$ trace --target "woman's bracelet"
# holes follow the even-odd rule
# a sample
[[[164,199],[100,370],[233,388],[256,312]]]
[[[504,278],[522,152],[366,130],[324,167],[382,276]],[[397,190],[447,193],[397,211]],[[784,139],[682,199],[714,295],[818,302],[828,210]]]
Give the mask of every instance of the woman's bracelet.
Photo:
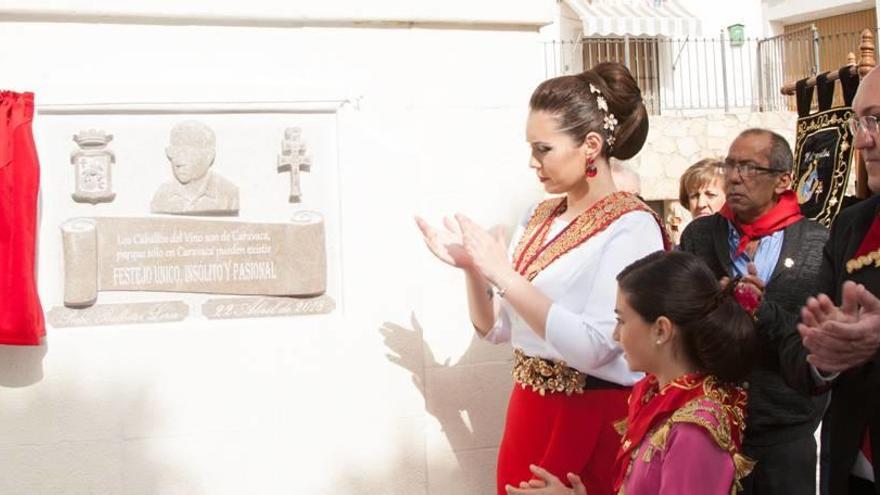
[[[512,281],[518,274],[514,272],[506,277],[502,283],[492,283],[495,287],[495,292],[500,298],[504,297],[510,287]]]

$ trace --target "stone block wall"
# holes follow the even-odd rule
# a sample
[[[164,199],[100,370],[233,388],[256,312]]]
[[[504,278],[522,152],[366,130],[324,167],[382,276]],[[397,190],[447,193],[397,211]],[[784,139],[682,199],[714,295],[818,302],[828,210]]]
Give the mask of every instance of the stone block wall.
[[[648,200],[673,200],[678,197],[679,177],[692,164],[706,157],[724,157],[732,141],[740,132],[749,128],[768,128],[787,138],[793,147],[797,115],[793,112],[752,112],[732,114],[713,114],[697,116],[651,116],[650,129],[646,144],[642,151],[627,163],[640,174],[642,181],[642,196]]]

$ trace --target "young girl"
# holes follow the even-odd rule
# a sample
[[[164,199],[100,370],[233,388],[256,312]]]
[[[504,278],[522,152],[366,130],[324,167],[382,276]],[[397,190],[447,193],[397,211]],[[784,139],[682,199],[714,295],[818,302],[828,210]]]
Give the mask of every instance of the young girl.
[[[530,464],[540,464],[555,473],[579,472],[592,495],[612,494],[612,468],[619,438],[611,423],[626,414],[626,398],[640,375],[629,371],[613,338],[615,277],[626,266],[649,253],[665,247],[659,220],[643,202],[630,193],[617,192],[611,177],[608,158],[629,159],[642,148],[649,125],[638,85],[624,66],[608,62],[578,75],[547,79],[532,94],[526,135],[533,151],[530,165],[547,192],[558,196],[540,203],[529,212],[514,236],[510,254],[503,244],[461,214],[455,223],[448,221],[446,230],[435,229],[418,218],[427,245],[438,258],[464,271],[471,319],[478,334],[493,342],[511,342],[515,350],[514,378],[516,382],[510,398],[497,467],[498,494],[504,494],[505,486],[531,480]]]
[[[736,385],[750,370],[755,341],[752,319],[738,300],[743,287],[734,282],[723,289],[708,268],[696,256],[682,252],[650,254],[626,268],[619,274],[616,310],[618,322],[614,335],[624,350],[625,359],[631,368],[648,373],[633,389],[626,421],[619,424],[622,436],[614,470],[617,493],[633,495],[676,494],[729,495],[736,492],[740,479],[750,472],[753,463],[740,454],[746,398],[745,390]],[[567,475],[573,488],[568,488],[555,476],[533,465],[532,470],[540,480],[507,489],[509,495],[582,495],[588,492],[575,474]]]

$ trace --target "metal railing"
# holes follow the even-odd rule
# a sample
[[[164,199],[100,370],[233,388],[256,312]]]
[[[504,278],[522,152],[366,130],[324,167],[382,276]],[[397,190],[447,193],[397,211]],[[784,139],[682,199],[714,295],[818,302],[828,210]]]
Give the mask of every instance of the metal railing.
[[[727,111],[738,108],[752,108],[754,100],[755,76],[753,69],[757,40],[747,38],[733,45],[722,36],[717,38],[704,38],[677,40],[673,39],[660,41],[661,66],[666,69],[661,81],[662,109],[671,110],[721,109]]]
[[[762,97],[758,108],[769,111],[790,109],[791,103],[790,98],[781,94],[779,88],[788,82],[815,75],[818,70],[817,33],[814,28],[806,27],[796,31],[761,40],[758,45],[759,69],[762,75],[760,88]]]
[[[822,35],[814,26],[770,38],[731,41],[723,30],[718,37],[673,39],[636,37],[588,38],[572,42],[558,41],[545,43],[545,68],[547,77],[576,73],[605,61],[617,61],[627,65],[641,87],[648,111],[654,114],[677,112],[748,110],[753,111],[794,110],[794,97],[781,95],[780,89],[784,84],[846,65],[848,52],[854,52],[857,62],[860,33],[841,33]]]
[[[794,110],[796,106],[794,97],[782,95],[779,90],[783,85],[824,72],[838,69],[849,63],[859,63],[859,45],[861,41],[861,32],[834,33],[822,35],[814,26],[763,40],[758,45],[758,57],[761,62],[760,66],[762,99],[759,103],[760,110]],[[834,105],[843,104],[838,90],[835,96]],[[854,58],[847,60],[850,53]]]

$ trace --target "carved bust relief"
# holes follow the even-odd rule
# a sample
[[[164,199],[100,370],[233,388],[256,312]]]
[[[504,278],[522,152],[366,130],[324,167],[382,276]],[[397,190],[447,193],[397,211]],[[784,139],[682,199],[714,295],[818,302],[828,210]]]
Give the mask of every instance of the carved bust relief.
[[[189,215],[237,215],[239,208],[239,195],[237,186],[210,169],[216,158],[216,141],[214,131],[202,122],[189,120],[177,124],[170,130],[170,142],[166,149],[166,155],[170,163],[174,179],[162,184],[156,192],[151,203],[151,212],[156,213],[182,214]]]

